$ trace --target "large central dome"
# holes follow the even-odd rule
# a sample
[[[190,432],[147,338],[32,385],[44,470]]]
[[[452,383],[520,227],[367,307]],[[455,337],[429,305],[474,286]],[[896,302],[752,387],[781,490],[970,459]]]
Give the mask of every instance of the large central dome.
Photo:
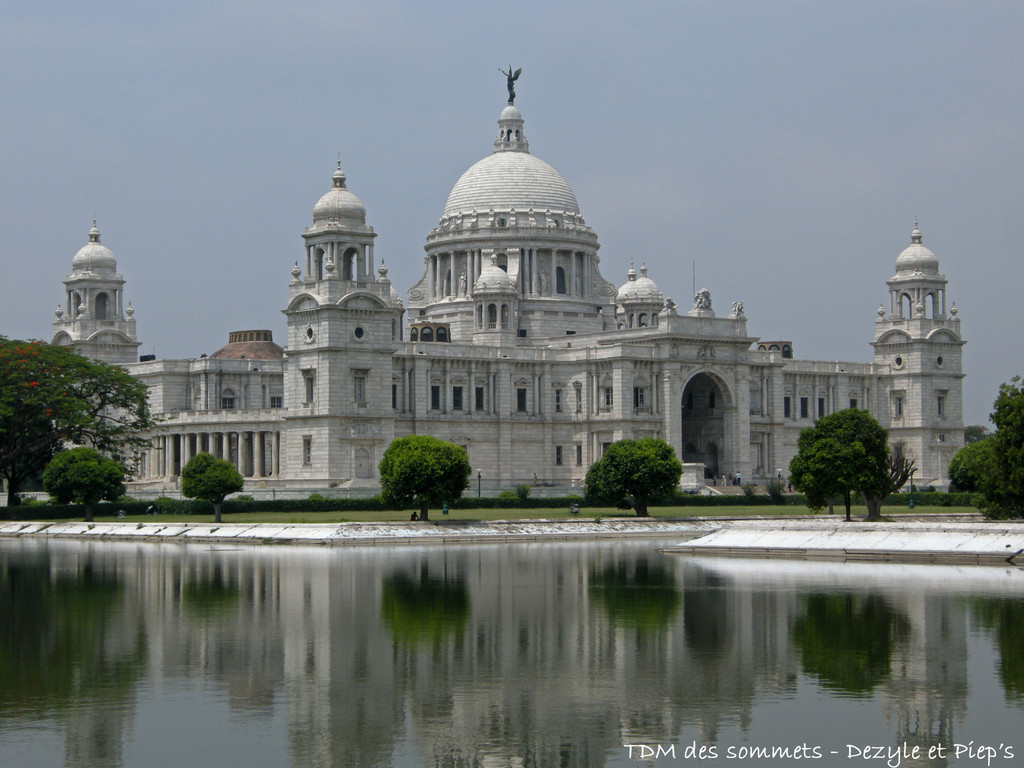
[[[542,160],[524,152],[499,152],[480,160],[463,173],[449,195],[443,215],[448,216],[475,211],[500,210],[550,210],[579,213],[578,202],[572,189],[558,171]]]
[[[499,119],[499,133],[494,142],[494,153],[476,163],[464,172],[451,191],[442,217],[478,212],[515,210],[558,211],[576,214],[580,213],[576,196],[561,174],[546,162],[530,155],[523,128],[524,121],[518,109],[510,105],[505,107]]]

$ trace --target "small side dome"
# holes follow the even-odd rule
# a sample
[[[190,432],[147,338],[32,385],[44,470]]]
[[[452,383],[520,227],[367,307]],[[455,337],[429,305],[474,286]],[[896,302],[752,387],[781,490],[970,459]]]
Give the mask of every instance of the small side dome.
[[[485,263],[482,267],[480,275],[474,284],[473,289],[473,294],[496,293],[514,293],[514,285],[507,272],[499,267],[497,263],[497,255],[492,254],[489,263]]]
[[[272,332],[268,330],[230,331],[228,344],[210,355],[211,359],[279,360],[284,358],[284,349],[272,341]]]
[[[648,277],[646,265],[642,263],[639,278],[632,265],[627,273],[627,282],[620,287],[616,299],[620,301],[627,300],[653,301],[661,305],[664,299],[663,295],[653,280]]]
[[[917,272],[938,273],[939,263],[934,253],[922,243],[922,234],[916,223],[911,235],[912,244],[902,251],[896,261],[896,273]]]
[[[89,233],[89,242],[76,253],[72,261],[72,269],[76,272],[82,271],[103,272],[112,273],[116,271],[116,260],[112,252],[106,247],[100,244],[100,233],[94,220]]]
[[[365,225],[366,215],[365,207],[358,197],[346,189],[346,176],[341,170],[339,161],[338,168],[332,176],[333,184],[332,189],[322,196],[313,209],[313,226],[342,223]]]

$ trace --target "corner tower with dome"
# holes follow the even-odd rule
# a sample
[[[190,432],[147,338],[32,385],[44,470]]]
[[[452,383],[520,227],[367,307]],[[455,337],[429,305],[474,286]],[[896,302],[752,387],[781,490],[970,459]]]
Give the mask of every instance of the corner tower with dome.
[[[761,341],[751,333],[740,296],[715,296],[703,288],[683,308],[661,291],[644,262],[606,253],[616,285],[602,276],[598,237],[584,218],[570,184],[553,167],[531,154],[522,113],[510,101],[501,110],[491,152],[460,175],[425,243],[425,256],[388,254],[389,262],[420,275],[401,301],[383,259],[374,256],[375,232],[339,164],[326,191],[316,202],[296,255],[280,265],[287,281],[284,347],[274,344],[270,330],[232,331],[227,346],[207,357],[132,362],[137,345],[130,307],[122,310],[123,282],[96,229],[74,260],[54,327],[55,343],[75,344],[94,356],[115,356],[149,385],[152,410],[160,418],[131,493],[142,497],[177,492],[182,466],[201,449],[235,461],[253,495],[372,495],[379,487],[378,465],[393,438],[424,433],[464,446],[485,495],[530,483],[541,496],[579,493],[588,469],[612,441],[659,436],[685,464],[684,485],[720,485],[724,478],[760,484],[786,473],[801,431],[824,416],[849,407],[868,409],[890,432],[892,445],[917,461],[917,485],[947,486],[948,461],[963,442],[960,318],[937,264],[916,226],[888,284],[889,302],[878,309],[871,338],[872,309],[864,308],[865,336],[875,350],[870,363],[801,359],[792,341]],[[253,319],[252,328],[268,328],[270,317]]]
[[[65,300],[56,307],[51,344],[71,347],[85,356],[115,364],[127,364],[135,361],[140,343],[136,337],[136,322],[131,304],[124,305],[124,279],[117,271],[117,263],[113,253],[100,242],[100,232],[94,219],[87,242],[72,258],[72,272],[65,280]]]

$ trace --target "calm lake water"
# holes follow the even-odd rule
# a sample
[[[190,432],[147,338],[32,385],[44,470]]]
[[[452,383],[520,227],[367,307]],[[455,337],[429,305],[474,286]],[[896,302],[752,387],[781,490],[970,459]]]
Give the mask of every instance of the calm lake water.
[[[304,548],[13,540],[0,542],[0,767],[9,768],[60,766],[417,767],[788,766],[1024,765],[1024,571],[1018,569],[704,559],[658,553],[667,540],[434,547]],[[773,760],[760,751],[785,750]]]

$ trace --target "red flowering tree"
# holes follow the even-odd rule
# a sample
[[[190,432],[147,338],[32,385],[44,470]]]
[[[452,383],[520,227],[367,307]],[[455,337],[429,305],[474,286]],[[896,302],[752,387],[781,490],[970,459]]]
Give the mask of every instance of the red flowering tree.
[[[70,445],[87,445],[125,464],[135,449],[146,443],[139,434],[152,426],[148,408],[146,386],[119,367],[86,359],[72,350],[36,341],[11,340],[0,336],[0,476],[8,482],[8,506],[17,505],[19,490],[27,479],[38,475],[56,453]]]

